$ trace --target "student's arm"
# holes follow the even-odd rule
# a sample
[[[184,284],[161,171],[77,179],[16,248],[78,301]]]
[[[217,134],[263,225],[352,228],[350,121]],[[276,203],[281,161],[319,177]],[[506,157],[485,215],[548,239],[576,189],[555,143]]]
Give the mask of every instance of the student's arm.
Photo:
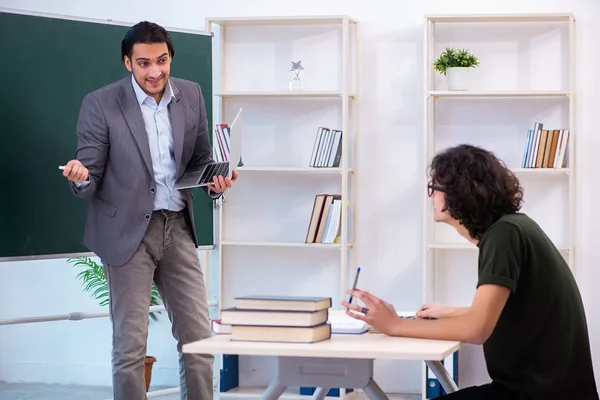
[[[383,307],[384,302],[367,292],[358,290],[351,293],[364,302],[369,310],[366,315],[347,312],[353,317],[365,321],[382,333],[396,336],[461,341],[465,343],[482,344],[488,339],[494,330],[511,293],[516,292],[522,263],[522,244],[518,228],[508,223],[497,224],[488,231],[480,243],[479,279],[476,292],[470,307],[457,315],[431,320],[419,319],[409,320],[400,318],[387,307]],[[343,305],[360,312],[362,307],[341,302]]]
[[[447,340],[456,340],[464,343],[483,344],[489,337],[493,331],[511,291],[506,287],[490,284],[486,284],[479,287],[476,292],[472,305],[464,312],[456,316],[433,320],[418,319],[414,320],[397,320],[394,327],[390,333],[391,336],[414,337]]]
[[[418,318],[429,318],[438,319],[458,316],[468,311],[470,307],[466,307],[446,306],[441,304],[435,303],[431,303],[425,304],[415,313]]]
[[[85,181],[79,184],[70,181],[71,189],[76,196],[84,198],[92,196],[100,185],[103,175],[109,148],[108,130],[105,118],[98,100],[94,95],[89,94],[84,97],[79,113],[77,125],[78,145],[75,157],[78,160],[88,169],[88,182]]]
[[[406,336],[439,339],[457,340],[465,343],[481,344],[485,342],[492,333],[508,299],[511,293],[516,291],[523,261],[521,250],[523,246],[519,229],[510,223],[501,222],[491,227],[479,244],[480,257],[477,289],[471,306],[462,314],[452,317],[435,320],[397,320],[391,334],[398,336]]]

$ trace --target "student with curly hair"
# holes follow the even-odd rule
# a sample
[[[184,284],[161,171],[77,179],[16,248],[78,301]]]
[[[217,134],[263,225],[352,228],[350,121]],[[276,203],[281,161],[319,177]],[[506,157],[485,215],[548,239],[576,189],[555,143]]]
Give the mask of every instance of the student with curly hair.
[[[393,336],[452,340],[482,345],[491,383],[465,388],[440,398],[446,400],[475,399],[590,400],[599,398],[594,377],[585,311],[577,284],[566,261],[538,224],[520,210],[523,198],[523,189],[514,174],[489,151],[470,145],[459,145],[437,154],[431,162],[431,180],[427,188],[434,205],[434,220],[449,225],[479,249],[477,290],[470,307],[452,307],[435,304],[423,305],[414,320],[400,319],[391,305],[363,290],[348,291],[365,303],[367,313],[363,315],[361,306],[341,302],[345,306],[361,313],[347,312],[351,316],[365,321],[381,332]]]

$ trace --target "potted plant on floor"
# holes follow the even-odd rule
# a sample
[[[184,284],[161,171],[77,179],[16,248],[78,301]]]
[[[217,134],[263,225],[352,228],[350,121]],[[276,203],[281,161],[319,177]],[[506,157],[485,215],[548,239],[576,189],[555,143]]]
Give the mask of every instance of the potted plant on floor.
[[[468,90],[468,86],[470,73],[470,69],[479,66],[479,62],[478,58],[466,49],[457,50],[457,49],[447,47],[434,62],[433,65],[434,69],[447,77],[448,90],[453,91],[463,91]]]
[[[76,258],[68,258],[67,261],[82,269],[77,275],[77,279],[81,281],[85,292],[91,293],[94,298],[99,301],[99,305],[104,306],[109,305],[109,296],[108,283],[104,274],[103,266],[88,257],[78,257]],[[145,374],[146,392],[149,388],[152,374],[152,369],[153,363],[157,361],[155,357],[146,355],[144,362],[145,364]],[[160,295],[154,283],[152,283],[150,306],[160,305],[162,302]],[[157,313],[151,312],[148,316],[154,321],[158,321]]]

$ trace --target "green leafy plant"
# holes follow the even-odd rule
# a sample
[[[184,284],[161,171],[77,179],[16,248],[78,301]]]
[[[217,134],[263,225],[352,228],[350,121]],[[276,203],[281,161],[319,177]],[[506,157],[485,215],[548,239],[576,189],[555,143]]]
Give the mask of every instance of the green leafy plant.
[[[74,266],[82,269],[76,276],[82,283],[84,291],[91,293],[92,297],[99,301],[99,305],[104,306],[109,305],[109,294],[108,283],[105,276],[103,266],[88,257],[67,258],[67,262],[74,264]],[[153,306],[162,304],[162,301],[159,293],[154,283],[153,282],[151,292],[151,299],[150,304]],[[153,321],[157,321],[158,319],[155,312],[151,312],[149,315]]]
[[[433,62],[433,68],[441,74],[446,75],[447,68],[458,67],[471,67],[473,68],[480,65],[478,58],[466,49],[457,50],[457,49],[447,47],[445,51],[441,53],[439,57]]]

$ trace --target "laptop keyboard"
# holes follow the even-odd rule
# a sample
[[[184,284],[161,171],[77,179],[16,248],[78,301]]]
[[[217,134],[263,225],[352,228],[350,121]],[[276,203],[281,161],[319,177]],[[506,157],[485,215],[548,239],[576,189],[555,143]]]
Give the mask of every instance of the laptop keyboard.
[[[219,162],[212,164],[208,165],[203,174],[201,178],[199,183],[205,184],[213,181],[213,176],[221,176],[226,177],[228,173],[229,167],[229,162]]]

